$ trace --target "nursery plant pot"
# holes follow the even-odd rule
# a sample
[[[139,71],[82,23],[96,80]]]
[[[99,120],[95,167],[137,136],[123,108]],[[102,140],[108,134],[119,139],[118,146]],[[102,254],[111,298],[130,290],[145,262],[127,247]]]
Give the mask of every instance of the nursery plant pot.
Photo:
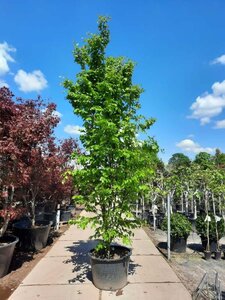
[[[216,260],[220,260],[221,258],[221,250],[218,250],[214,252],[215,256],[214,255],[215,259]]]
[[[117,290],[123,288],[127,283],[128,270],[131,253],[131,249],[123,246],[117,246],[111,246],[114,247],[116,252],[124,251],[127,253],[123,257],[115,259],[105,259],[96,257],[93,253],[94,249],[89,252],[90,261],[91,263],[93,283],[98,289],[105,290]]]
[[[67,211],[62,210],[60,213],[60,221],[64,222],[68,222],[71,218],[72,217],[71,210],[65,210]]]
[[[205,249],[204,254],[205,260],[209,260],[211,257],[211,251],[206,251]]]
[[[67,210],[71,211],[71,215],[73,218],[76,214],[76,206],[74,205],[69,205],[66,210]]]
[[[146,211],[142,212],[142,219],[147,221],[149,217],[149,211],[148,210],[144,210]]]
[[[217,248],[217,242],[213,240],[210,240],[209,242],[210,250],[211,252],[215,252]],[[203,250],[206,250],[207,246],[207,238],[201,237],[202,244]]]
[[[4,276],[8,273],[8,271],[12,258],[16,243],[19,241],[18,237],[17,237],[13,235],[7,235],[0,238],[0,278]]]
[[[178,252],[176,253],[181,253],[186,252],[187,240],[187,238],[179,237],[171,237],[171,251]]]
[[[24,251],[38,251],[45,247],[47,243],[48,238],[51,226],[51,222],[47,221],[39,221],[41,222],[36,222],[35,227],[31,227],[31,225],[23,222],[19,222],[14,224],[13,227],[13,231],[19,238],[18,248]]]
[[[182,212],[182,205],[180,204],[176,204],[176,211],[178,212]]]
[[[55,227],[56,225],[56,217],[57,213],[55,212],[45,212],[44,215],[44,220],[50,222],[52,222],[52,226]]]
[[[44,219],[44,213],[42,212],[38,213],[35,215],[35,220],[39,222],[39,221],[43,221]]]

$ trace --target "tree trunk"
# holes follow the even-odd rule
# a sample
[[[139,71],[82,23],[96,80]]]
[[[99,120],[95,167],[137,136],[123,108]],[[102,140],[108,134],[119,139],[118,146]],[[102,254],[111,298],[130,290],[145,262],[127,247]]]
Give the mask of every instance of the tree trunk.
[[[2,227],[0,229],[0,237],[2,237],[5,233],[7,229],[10,219],[10,216],[8,212],[7,215],[4,219],[4,221]]]
[[[192,194],[191,201],[191,213],[195,212],[194,211],[194,203],[193,196]]]
[[[219,214],[222,215],[222,209],[221,196],[219,194]]]
[[[139,209],[138,200],[136,200],[136,217],[138,217],[138,211]]]
[[[194,212],[194,219],[197,219],[197,207],[196,200],[197,199],[193,198]]]
[[[188,215],[188,208],[189,210],[188,203],[188,191],[186,191],[184,192],[185,206],[185,214]]]
[[[184,210],[184,198],[182,193],[181,198],[181,209],[183,213]]]
[[[156,217],[155,216],[156,212],[155,205],[155,201],[157,197],[157,195],[155,195],[152,201],[152,207],[153,221],[153,228],[155,232],[156,228]]]

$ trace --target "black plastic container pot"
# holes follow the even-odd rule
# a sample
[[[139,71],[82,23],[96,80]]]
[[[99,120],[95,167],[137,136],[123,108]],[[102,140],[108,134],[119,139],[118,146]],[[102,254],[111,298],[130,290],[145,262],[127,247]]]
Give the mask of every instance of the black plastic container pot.
[[[0,238],[0,278],[4,276],[8,273],[8,271],[12,258],[16,243],[18,243],[19,240],[18,237],[17,237],[13,235],[7,235]]]
[[[64,222],[68,222],[71,218],[72,217],[71,210],[65,210],[67,211],[61,210],[60,213],[60,221]]]
[[[187,238],[179,237],[171,237],[171,251],[178,252],[176,253],[181,253],[186,252],[187,240]]]
[[[131,249],[127,248],[123,246],[114,246],[118,251],[122,250],[127,252],[125,256],[121,258],[115,259],[104,259],[95,257],[93,254],[94,249],[89,252],[90,262],[91,260],[92,274],[93,282],[95,286],[99,289],[104,290],[117,290],[123,288],[127,283],[128,272],[129,262],[131,254]]]
[[[182,209],[183,205],[182,207],[182,204],[176,204],[176,211],[179,212],[177,211],[182,212],[183,212]]]
[[[215,260],[220,260],[221,258],[221,250],[216,250],[214,253],[215,257],[214,255]]]
[[[207,260],[211,259],[211,251],[206,251],[205,249],[204,254],[205,260]]]
[[[13,231],[15,235],[19,237],[19,239],[18,248],[24,251],[38,251],[45,247],[47,243],[48,238],[51,226],[51,222],[47,221],[39,221],[41,222],[36,222],[35,227],[31,227],[31,225],[24,222],[19,222],[14,224],[13,227]]]
[[[39,222],[40,221],[44,221],[44,213],[42,212],[38,213],[35,215],[35,220]]]
[[[51,222],[52,226],[55,227],[56,225],[56,219],[57,213],[55,212],[45,212],[44,215],[44,220],[50,222]]]
[[[209,243],[210,250],[211,252],[215,252],[217,248],[217,242],[214,240],[210,240]],[[206,250],[207,246],[207,238],[203,237],[201,237],[202,244],[203,250]]]

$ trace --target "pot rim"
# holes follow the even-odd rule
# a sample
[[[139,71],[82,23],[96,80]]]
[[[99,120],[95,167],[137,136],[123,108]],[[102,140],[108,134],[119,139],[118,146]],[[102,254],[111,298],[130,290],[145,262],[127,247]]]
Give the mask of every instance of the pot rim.
[[[118,262],[123,260],[128,257],[130,257],[132,253],[132,249],[125,246],[119,245],[111,245],[110,247],[122,248],[129,251],[128,252],[128,253],[122,257],[114,259],[103,258],[99,258],[93,255],[92,256],[92,252],[96,249],[95,248],[91,249],[88,253],[88,255],[91,259],[104,262]]]
[[[2,238],[7,237],[13,237],[15,240],[11,242],[10,242],[6,245],[0,245],[1,250],[2,249],[8,247],[10,245],[12,245],[18,243],[19,239],[18,237],[12,234],[5,234],[7,235],[3,235]]]
[[[52,221],[45,221],[50,223],[46,224],[39,224],[41,225],[36,224],[36,221],[35,223],[35,227],[27,226],[17,226],[21,223],[19,222],[21,221],[17,222],[12,225],[13,227],[14,228],[22,230],[29,230],[27,229],[34,230],[40,228],[46,228],[52,225]],[[42,223],[42,221],[37,221],[38,224],[38,222]]]

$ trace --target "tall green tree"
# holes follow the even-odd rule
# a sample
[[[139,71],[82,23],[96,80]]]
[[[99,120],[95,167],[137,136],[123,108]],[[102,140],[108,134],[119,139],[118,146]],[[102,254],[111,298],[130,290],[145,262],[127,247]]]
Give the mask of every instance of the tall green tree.
[[[95,237],[104,240],[97,248],[105,248],[109,252],[111,242],[116,238],[122,238],[124,242],[129,242],[132,232],[132,228],[138,227],[138,221],[131,215],[132,205],[140,194],[148,188],[145,178],[154,173],[153,162],[157,154],[158,148],[157,143],[150,137],[140,143],[137,138],[138,131],[144,132],[151,127],[155,120],[151,118],[146,119],[136,113],[140,106],[139,98],[143,90],[139,86],[132,83],[132,78],[135,64],[130,60],[120,57],[106,56],[105,51],[110,39],[107,17],[100,17],[98,23],[99,33],[89,35],[83,46],[76,45],[73,53],[75,62],[80,65],[81,70],[76,76],[76,81],[65,80],[64,85],[68,92],[67,97],[74,109],[75,114],[83,119],[83,133],[80,138],[86,152],[76,158],[80,165],[80,169],[73,172],[74,181],[78,187],[79,191],[76,201],[84,205],[87,211],[94,212],[94,216],[87,218],[82,217],[77,221],[84,229],[90,221],[95,228]]]
[[[208,154],[210,153],[204,152],[200,152],[195,156],[194,163],[198,164],[201,168],[205,170],[208,169],[212,169],[214,167],[214,163],[212,155]]]
[[[170,169],[176,169],[180,167],[189,167],[191,165],[191,161],[188,156],[187,156],[182,153],[177,153],[173,154],[171,158],[169,160],[168,165]]]
[[[214,158],[214,160],[216,167],[221,169],[225,169],[225,153],[223,153],[218,149],[216,149],[215,154],[213,158]]]

